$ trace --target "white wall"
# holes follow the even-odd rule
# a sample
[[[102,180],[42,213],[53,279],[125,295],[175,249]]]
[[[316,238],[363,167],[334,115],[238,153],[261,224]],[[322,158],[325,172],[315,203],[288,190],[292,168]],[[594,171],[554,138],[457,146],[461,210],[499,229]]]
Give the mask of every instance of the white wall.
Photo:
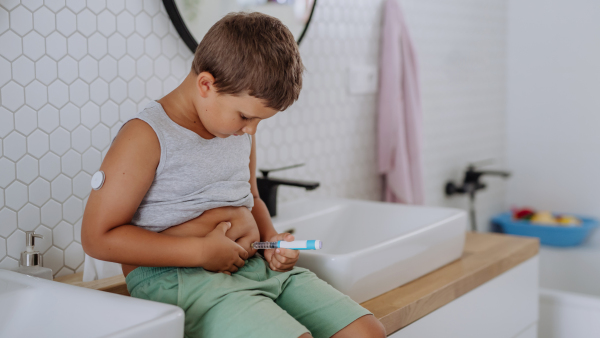
[[[508,48],[508,105],[507,110],[508,158],[509,168],[515,172],[508,186],[507,202],[509,206],[531,206],[535,208],[563,212],[580,213],[600,217],[600,16],[600,2],[593,0],[559,1],[530,0],[509,1]]]
[[[58,276],[82,270],[83,253],[80,242],[81,217],[89,189],[89,176],[96,171],[112,137],[122,122],[151,100],[166,94],[182,80],[188,71],[192,55],[173,28],[160,0],[114,0],[66,1],[62,0],[30,1],[0,0],[0,268],[15,268],[20,252],[25,249],[24,231],[33,230],[46,236],[37,242],[45,262]],[[300,48],[307,69],[304,87],[298,102],[288,110],[260,124],[258,135],[258,167],[271,168],[305,161],[308,166],[280,173],[284,177],[318,180],[323,185],[310,193],[294,188],[280,187],[280,201],[307,196],[331,196],[379,200],[381,187],[375,161],[376,95],[350,95],[347,90],[346,66],[357,63],[378,64],[382,0],[319,0],[311,25]],[[424,123],[424,156],[426,203],[430,205],[466,206],[464,197],[445,199],[442,189],[447,179],[461,179],[460,174],[469,161],[492,157],[500,167],[505,160],[504,134],[506,3],[501,0],[486,1],[466,0],[401,0],[421,64]],[[478,205],[482,228],[489,215],[501,210],[504,199],[503,185],[499,180],[490,180],[490,189],[481,193]]]
[[[505,168],[506,152],[506,125],[505,121],[506,97],[506,39],[507,1],[445,0],[402,0],[406,16],[417,50],[421,71],[424,126],[424,147],[423,152],[424,164],[425,200],[428,205],[468,208],[466,196],[455,196],[448,198],[444,195],[444,187],[449,178],[458,183],[462,182],[464,171],[468,163],[490,158],[495,162],[487,168]],[[478,192],[476,203],[478,229],[483,230],[488,228],[490,216],[504,210],[505,180],[492,177],[481,179],[488,184],[488,189]]]

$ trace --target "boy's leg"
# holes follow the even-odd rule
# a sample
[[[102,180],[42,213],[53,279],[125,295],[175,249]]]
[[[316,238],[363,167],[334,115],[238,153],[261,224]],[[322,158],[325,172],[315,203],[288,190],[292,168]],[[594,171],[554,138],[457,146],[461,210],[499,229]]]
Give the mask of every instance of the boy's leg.
[[[220,338],[238,337],[275,338],[297,338],[310,331],[273,302],[281,290],[279,280],[275,279],[267,280],[255,271],[255,267],[263,268],[261,259],[252,258],[236,273],[231,276],[220,273],[208,272],[201,268],[138,268],[130,273],[126,279],[130,293],[135,297],[172,304],[181,307],[185,312],[185,337]]]
[[[292,271],[274,276],[282,282],[282,290],[275,302],[303,325],[308,328],[315,338],[331,337],[340,332],[342,336],[347,332],[359,333],[361,328],[377,330],[372,334],[366,335],[354,334],[354,337],[385,337],[385,333],[379,336],[379,332],[383,333],[382,327],[370,325],[378,321],[370,312],[348,297],[340,292],[324,281],[320,279],[313,273],[306,269],[295,267]],[[348,326],[344,333],[340,331]]]

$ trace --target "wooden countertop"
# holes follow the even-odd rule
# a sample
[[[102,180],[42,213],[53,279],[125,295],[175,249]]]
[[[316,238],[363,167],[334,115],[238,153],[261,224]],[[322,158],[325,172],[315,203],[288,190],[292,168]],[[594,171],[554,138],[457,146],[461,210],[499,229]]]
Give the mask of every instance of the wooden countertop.
[[[420,278],[360,304],[373,313],[384,325],[388,334],[392,333],[419,319],[521,263],[537,255],[539,248],[539,241],[534,238],[512,236],[490,233],[467,233],[465,248],[461,258]],[[57,281],[98,290],[128,295],[123,275],[90,282],[82,282],[82,272],[71,275],[64,276],[54,279]]]

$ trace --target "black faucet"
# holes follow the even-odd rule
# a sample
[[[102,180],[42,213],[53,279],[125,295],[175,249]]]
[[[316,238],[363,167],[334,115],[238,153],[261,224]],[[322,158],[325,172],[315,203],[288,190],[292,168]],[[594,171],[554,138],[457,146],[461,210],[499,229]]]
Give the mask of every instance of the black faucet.
[[[447,182],[445,189],[446,196],[450,196],[456,194],[469,194],[470,208],[469,206],[470,215],[471,231],[476,232],[475,205],[475,195],[478,190],[486,189],[486,184],[480,182],[479,180],[483,175],[496,176],[507,178],[510,176],[510,172],[505,171],[487,170],[476,170],[475,165],[469,165],[465,173],[462,185],[458,186],[452,181]]]
[[[277,210],[276,211],[277,203],[277,189],[279,185],[285,185],[305,188],[307,190],[313,190],[320,186],[319,182],[295,180],[268,177],[270,172],[279,171],[303,166],[305,164],[299,164],[275,169],[259,169],[263,176],[264,177],[257,177],[257,186],[260,198],[264,201],[271,217],[276,216]]]

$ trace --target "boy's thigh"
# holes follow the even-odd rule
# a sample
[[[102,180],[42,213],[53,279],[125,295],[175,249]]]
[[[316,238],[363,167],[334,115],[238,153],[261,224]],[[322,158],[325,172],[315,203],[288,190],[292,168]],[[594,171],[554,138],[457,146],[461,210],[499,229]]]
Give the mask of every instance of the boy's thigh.
[[[343,294],[324,281],[320,279],[313,273],[307,269],[295,268],[305,270],[301,273],[291,274],[282,284],[283,290],[275,302],[299,322],[308,328],[315,338],[330,337],[360,317],[371,313],[347,296]]]
[[[243,291],[241,292],[231,293],[224,297],[207,311],[200,304],[196,303],[186,309],[186,326],[185,330],[187,338],[235,338],[239,337],[250,338],[296,338],[310,331],[280,307],[270,298],[252,291]]]

